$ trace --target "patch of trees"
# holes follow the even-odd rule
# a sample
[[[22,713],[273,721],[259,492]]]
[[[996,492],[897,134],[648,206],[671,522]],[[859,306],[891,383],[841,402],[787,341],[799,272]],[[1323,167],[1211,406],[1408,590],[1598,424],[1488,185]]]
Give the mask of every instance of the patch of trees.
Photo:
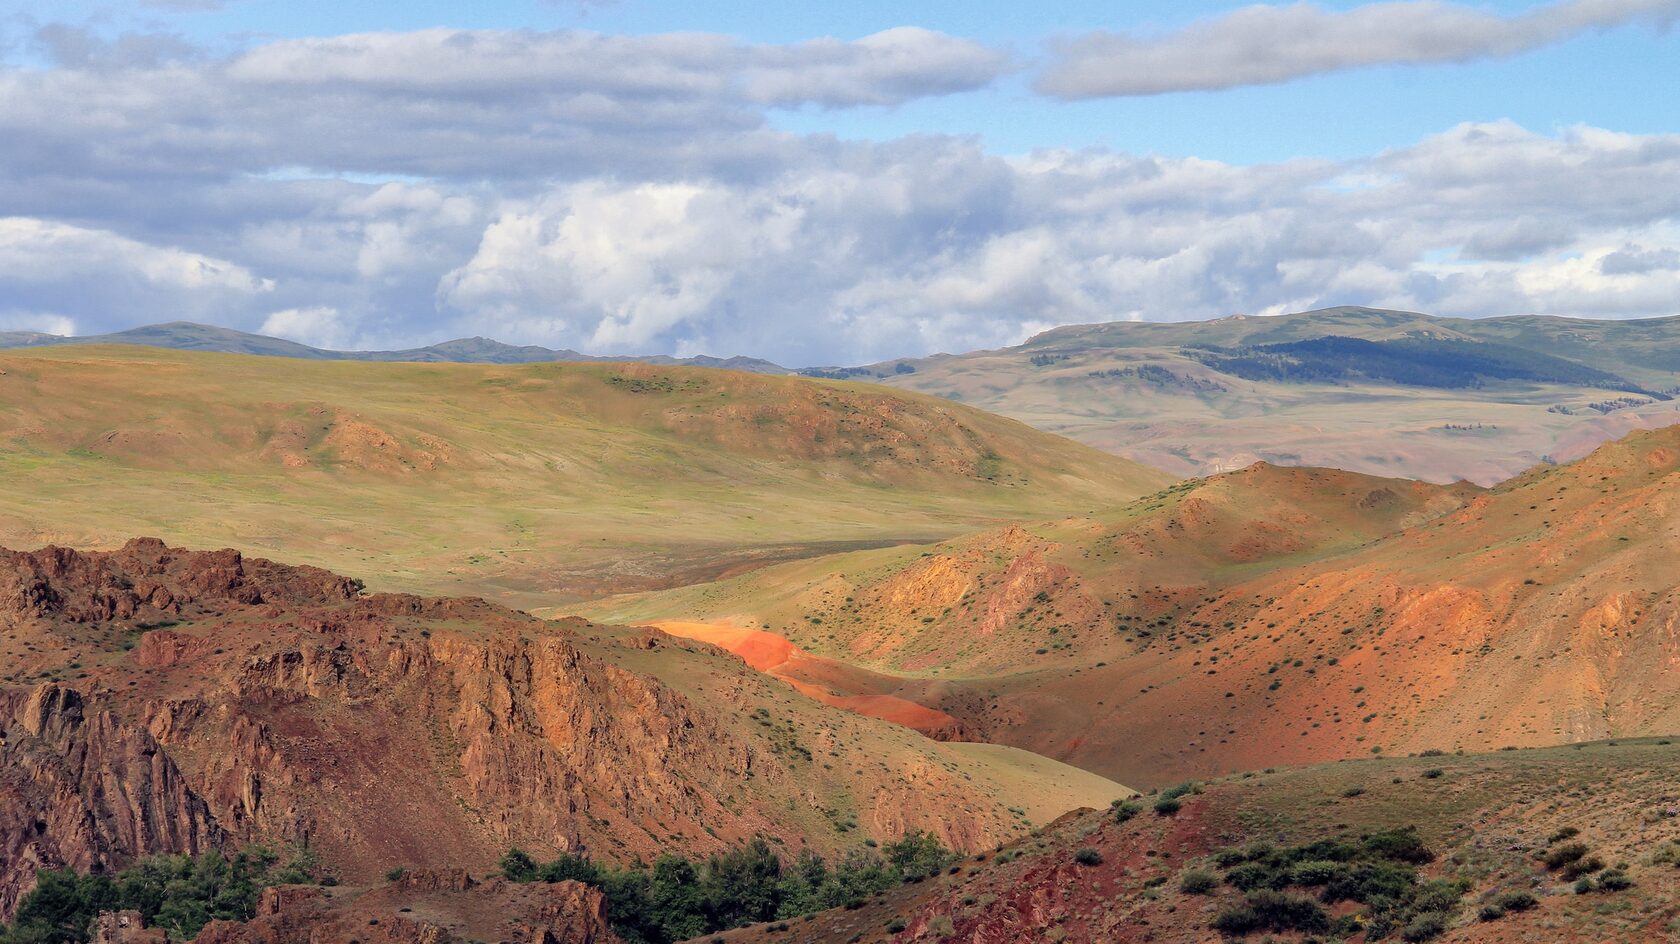
[[[879,379],[889,377],[888,373],[868,367],[840,367],[838,368],[809,368],[798,370],[797,375],[820,379],[843,380],[865,377]],[[915,373],[917,368],[911,363],[900,361],[892,366],[892,373],[900,375]]]
[[[790,919],[830,908],[858,905],[874,894],[907,881],[919,881],[939,873],[956,858],[930,834],[914,832],[873,852],[855,851],[831,866],[820,856],[808,851],[785,864],[763,839],[698,862],[667,853],[650,866],[639,862],[625,868],[598,864],[585,857],[565,854],[550,862],[538,862],[520,849],[511,849],[501,860],[503,875],[515,882],[576,880],[600,889],[606,898],[608,915],[616,933],[632,944],[666,944],[759,922]]]
[[[1648,399],[1632,397],[1621,397],[1608,400],[1594,402],[1587,404],[1587,408],[1603,414],[1607,414],[1621,409],[1648,405],[1654,401]]]
[[[1130,367],[1088,372],[1088,376],[1094,379],[1127,379],[1134,378],[1158,387],[1175,387],[1202,392],[1225,392],[1228,388],[1216,381],[1179,374],[1157,364],[1147,364]]]
[[[1482,387],[1488,380],[1567,384],[1642,393],[1649,392],[1615,375],[1568,359],[1502,344],[1478,341],[1419,337],[1396,338],[1377,341],[1350,337],[1328,336],[1291,342],[1225,348],[1211,346],[1184,350],[1183,354],[1217,370],[1250,380],[1291,383],[1330,383],[1363,380],[1442,389],[1468,389]]]
[[[94,919],[103,911],[138,910],[146,926],[162,928],[175,940],[192,939],[210,920],[250,920],[262,889],[271,885],[314,883],[317,866],[307,854],[297,854],[283,862],[278,853],[265,847],[253,847],[230,857],[218,852],[197,856],[157,856],[143,859],[113,875],[97,874],[81,875],[70,869],[39,872],[36,887],[21,900],[12,925],[0,929],[0,944],[58,944],[88,941]]]
[[[1213,918],[1212,928],[1233,937],[1262,932],[1350,935],[1364,929],[1367,940],[1376,941],[1396,932],[1405,942],[1429,940],[1445,931],[1469,885],[1459,880],[1421,880],[1416,867],[1433,861],[1434,855],[1411,829],[1378,832],[1356,841],[1327,840],[1285,849],[1266,844],[1219,851],[1213,859],[1227,884],[1244,893],[1242,902],[1221,909]],[[1336,919],[1325,906],[1349,901],[1363,906],[1363,914],[1348,914]]]

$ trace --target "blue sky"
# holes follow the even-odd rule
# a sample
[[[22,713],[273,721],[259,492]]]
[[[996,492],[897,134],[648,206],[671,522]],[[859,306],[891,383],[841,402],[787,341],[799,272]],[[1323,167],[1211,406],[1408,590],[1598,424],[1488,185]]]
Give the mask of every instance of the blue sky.
[[[19,143],[0,162],[0,330],[102,331],[180,315],[335,346],[394,346],[474,333],[595,351],[752,353],[808,364],[1010,343],[1052,324],[1120,318],[1177,319],[1348,302],[1475,316],[1535,311],[1603,318],[1675,313],[1680,277],[1674,174],[1680,169],[1680,2],[1672,0],[1276,5],[1188,2],[701,4],[645,0],[357,3],[269,0],[0,3],[0,133]]]

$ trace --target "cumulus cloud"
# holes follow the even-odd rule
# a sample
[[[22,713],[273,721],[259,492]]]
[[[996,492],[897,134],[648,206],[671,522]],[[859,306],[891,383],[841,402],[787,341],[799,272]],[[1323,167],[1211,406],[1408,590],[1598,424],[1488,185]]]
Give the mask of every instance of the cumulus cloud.
[[[1404,0],[1333,11],[1307,3],[1248,6],[1162,36],[1147,37],[1099,31],[1053,43],[1051,61],[1035,83],[1041,93],[1064,99],[1147,95],[1275,83],[1308,76],[1368,66],[1467,62],[1478,59],[1509,56],[1559,42],[1585,32],[1642,22],[1663,29],[1680,19],[1680,0],[1565,0],[1510,17],[1470,7],[1427,0]]]
[[[439,303],[448,317],[489,325],[505,335],[602,351],[692,350],[748,351],[801,364],[1009,344],[1050,324],[1135,318],[1161,320],[1357,303],[1473,316],[1531,311],[1619,316],[1675,313],[1680,273],[1662,264],[1680,243],[1680,136],[1640,137],[1580,129],[1552,137],[1497,123],[1463,126],[1406,148],[1351,162],[1301,161],[1251,167],[1093,152],[1051,152],[1005,161],[960,141],[882,148],[851,168],[799,167],[769,182],[665,185],[589,180],[511,205],[488,228],[472,258],[439,281]]]
[[[293,308],[272,312],[263,321],[259,330],[263,334],[295,341],[317,347],[331,349],[345,349],[353,346],[353,334],[340,312],[334,307],[324,305],[305,308]]]
[[[73,333],[76,320],[105,324],[127,321],[136,310],[159,314],[151,320],[197,315],[203,318],[273,289],[273,283],[237,263],[178,248],[148,244],[108,231],[25,217],[0,217],[0,295],[13,323],[51,333]]]
[[[1199,317],[1359,303],[1473,316],[1534,311],[1614,317],[1674,313],[1680,302],[1680,135],[1630,135],[1585,127],[1542,135],[1508,122],[1465,124],[1408,146],[1361,158],[1247,165],[1089,150],[998,157],[975,140],[932,135],[869,143],[770,130],[767,109],[887,104],[985,81],[1008,63],[978,47],[919,30],[894,30],[856,41],[763,46],[710,37],[435,31],[273,42],[230,57],[170,53],[168,43],[75,45],[58,67],[0,70],[0,136],[0,310],[13,324],[67,317],[85,334],[188,317],[330,346],[403,347],[474,334],[602,353],[756,354],[797,366],[1006,345],[1055,323]]]

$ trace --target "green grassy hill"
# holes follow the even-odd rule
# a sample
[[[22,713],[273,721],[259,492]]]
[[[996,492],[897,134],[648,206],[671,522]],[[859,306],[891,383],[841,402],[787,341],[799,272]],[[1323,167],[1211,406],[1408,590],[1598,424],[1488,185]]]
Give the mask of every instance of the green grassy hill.
[[[702,369],[628,364],[459,365],[342,363],[114,347],[64,346],[0,352],[0,544],[110,546],[139,533],[191,546],[234,546],[364,575],[372,587],[487,594],[512,602],[678,584],[769,561],[861,546],[943,537],[1000,522],[1110,506],[1162,486],[1169,476],[1005,419],[937,399],[862,385]]]

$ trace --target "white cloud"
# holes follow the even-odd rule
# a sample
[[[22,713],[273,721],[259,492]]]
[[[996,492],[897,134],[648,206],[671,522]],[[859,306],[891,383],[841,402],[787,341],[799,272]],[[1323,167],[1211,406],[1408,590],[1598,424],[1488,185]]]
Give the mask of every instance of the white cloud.
[[[1051,61],[1035,83],[1039,92],[1064,99],[1148,95],[1195,90],[1212,90],[1281,82],[1312,75],[1378,65],[1449,63],[1508,56],[1565,40],[1581,33],[1641,22],[1664,29],[1680,18],[1678,0],[1565,0],[1514,16],[1502,16],[1471,7],[1425,0],[1365,4],[1343,12],[1304,3],[1247,6],[1162,36],[1144,37],[1099,31],[1053,43]]]
[[[76,335],[76,323],[73,318],[53,313],[10,310],[0,310],[0,331],[31,332],[65,336]]]
[[[1625,316],[1680,312],[1667,254],[1680,246],[1680,136],[1630,137],[1579,128],[1554,137],[1500,123],[1462,126],[1407,148],[1352,162],[1302,161],[1252,167],[1091,152],[1045,152],[1006,162],[954,141],[898,152],[885,147],[852,168],[796,167],[767,182],[656,185],[598,180],[569,184],[530,201],[515,201],[487,230],[471,260],[442,278],[438,296],[446,317],[513,337],[598,351],[710,350],[754,353],[804,364],[1007,344],[1046,324],[1140,318],[1158,320],[1357,303],[1475,316],[1530,311]],[[1647,260],[1633,273],[1625,259]]]
[[[109,323],[139,310],[158,314],[150,320],[209,314],[230,305],[235,306],[273,289],[273,284],[238,263],[178,248],[149,244],[109,231],[26,217],[0,217],[0,295],[9,311],[72,313],[53,317]]]
[[[339,311],[331,306],[317,306],[308,308],[294,308],[272,312],[264,319],[259,330],[263,334],[295,341],[316,347],[330,349],[347,349],[353,346],[353,330]]]
[[[252,293],[270,290],[273,284],[235,263],[175,248],[149,245],[108,231],[25,217],[0,217],[0,277],[14,284],[54,282],[66,279],[105,278],[128,279],[167,289]]]

